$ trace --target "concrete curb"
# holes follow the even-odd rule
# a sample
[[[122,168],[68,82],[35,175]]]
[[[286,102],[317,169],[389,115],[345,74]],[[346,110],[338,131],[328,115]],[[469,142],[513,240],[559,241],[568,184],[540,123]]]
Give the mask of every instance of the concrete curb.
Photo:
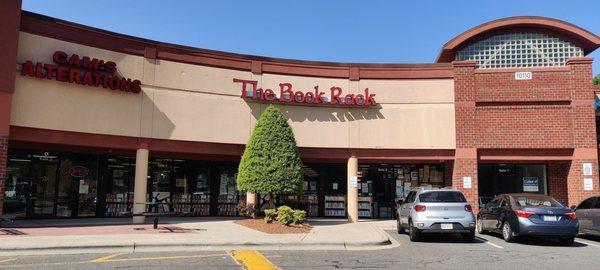
[[[335,242],[309,243],[297,242],[291,243],[251,242],[195,243],[140,243],[136,242],[123,244],[59,245],[36,247],[8,247],[4,246],[0,247],[0,252],[4,255],[25,255],[56,254],[93,253],[116,252],[134,252],[157,251],[173,251],[184,250],[188,251],[195,250],[227,250],[244,248],[247,249],[272,250],[324,250],[369,249],[386,247],[394,243],[386,236],[383,240],[354,242]]]

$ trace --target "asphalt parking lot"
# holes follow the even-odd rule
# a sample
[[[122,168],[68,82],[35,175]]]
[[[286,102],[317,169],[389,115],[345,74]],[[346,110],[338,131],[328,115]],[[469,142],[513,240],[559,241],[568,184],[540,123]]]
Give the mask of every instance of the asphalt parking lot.
[[[407,235],[399,235],[394,231],[386,231],[394,240],[394,245],[376,250],[329,251],[321,250],[297,251],[253,251],[244,255],[241,251],[211,251],[132,253],[23,256],[0,256],[0,269],[108,269],[121,268],[144,269],[326,269],[510,269],[599,269],[600,239],[592,237],[578,238],[573,246],[562,246],[556,241],[550,241],[543,239],[525,239],[518,243],[506,243],[497,235],[479,235],[474,243],[463,243],[461,236],[426,235],[421,242],[414,243],[409,240]]]

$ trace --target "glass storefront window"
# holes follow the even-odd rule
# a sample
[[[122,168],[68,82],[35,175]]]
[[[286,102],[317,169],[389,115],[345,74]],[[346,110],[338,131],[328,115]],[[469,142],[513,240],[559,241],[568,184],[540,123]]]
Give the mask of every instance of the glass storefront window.
[[[58,157],[55,153],[44,152],[42,153],[36,153],[31,155],[32,165],[30,173],[31,177],[31,184],[30,201],[27,206],[32,208],[28,210],[28,216],[33,217],[51,217],[55,215],[55,205],[56,187],[57,181],[56,177],[58,172]]]
[[[508,193],[532,193],[547,194],[547,184],[546,165],[540,164],[481,164],[478,168],[478,187],[480,200],[486,200],[499,194]]]
[[[9,157],[7,165],[7,175],[5,187],[3,213],[17,217],[26,217],[26,208],[30,190],[30,179],[29,175],[31,164],[30,158],[26,155],[9,154]]]
[[[547,194],[546,179],[546,165],[516,165],[516,173],[517,181],[521,188],[523,192],[537,193],[542,194]]]
[[[83,217],[96,215],[98,176],[98,156],[81,156],[66,156],[61,159],[60,168],[60,176],[58,184],[56,217]]]
[[[237,183],[236,185],[237,173],[237,164],[228,164],[226,165],[220,165],[216,167],[215,171],[216,183],[218,184],[217,189],[217,196],[218,194],[217,203],[218,201],[217,210],[217,214],[221,216],[233,216],[237,215],[237,206],[238,200],[242,200],[242,196],[238,196]]]
[[[117,156],[107,158],[107,174],[108,178],[105,182],[105,190],[106,198],[105,215],[110,217],[115,216],[121,216],[130,213],[133,200],[133,186],[135,174],[135,158],[131,157],[124,157]]]

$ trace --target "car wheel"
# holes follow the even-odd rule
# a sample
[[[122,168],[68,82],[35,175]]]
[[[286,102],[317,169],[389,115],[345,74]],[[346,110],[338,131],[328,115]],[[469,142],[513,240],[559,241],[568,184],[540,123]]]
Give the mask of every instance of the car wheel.
[[[463,233],[462,235],[463,241],[467,243],[471,243],[474,242],[475,238],[475,232],[470,232],[472,233]]]
[[[409,237],[411,241],[411,242],[415,242],[419,241],[420,237],[420,231],[416,228],[413,226],[412,221],[409,221]]]
[[[405,234],[405,229],[401,224],[399,218],[397,221],[397,233],[400,234]]]
[[[477,218],[476,225],[476,230],[478,234],[483,234],[487,233],[487,230],[484,229],[482,220],[479,218]]]
[[[508,221],[505,221],[502,226],[502,233],[503,239],[507,242],[513,242],[515,241],[515,237],[513,234],[512,228],[511,227]]]
[[[575,237],[573,236],[569,237],[566,237],[560,238],[560,242],[562,245],[569,246],[573,245],[574,241],[575,241]]]

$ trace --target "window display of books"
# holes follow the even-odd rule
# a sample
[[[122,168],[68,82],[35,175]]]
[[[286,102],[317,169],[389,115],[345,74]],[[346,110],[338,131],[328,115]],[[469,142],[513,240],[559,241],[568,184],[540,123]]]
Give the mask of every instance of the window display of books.
[[[372,216],[372,197],[359,196],[358,199],[358,216],[361,217],[371,218]]]
[[[236,216],[237,214],[237,208],[235,204],[219,204],[218,207],[218,215],[221,216]]]
[[[346,200],[345,196],[325,196],[325,216],[334,217],[342,217],[346,215],[346,210],[345,206]]]
[[[179,214],[185,215],[198,216],[206,216],[210,215],[210,195],[206,194],[175,194],[173,197],[173,207],[175,212]]]
[[[234,216],[238,215],[237,206],[238,201],[245,201],[247,196],[243,195],[233,195],[229,194],[227,195],[219,195],[218,200],[218,215],[221,216]]]
[[[311,217],[315,217],[318,216],[318,198],[317,194],[308,194],[300,196],[300,203],[301,205],[305,205],[307,210],[307,216]]]
[[[130,213],[133,199],[133,195],[129,195],[128,193],[118,193],[114,194],[106,194],[106,205],[105,216],[110,217],[126,216]]]
[[[218,202],[219,204],[224,203],[237,203],[237,196],[235,195],[219,195],[218,200]]]
[[[210,195],[206,194],[193,194],[191,200],[191,202],[195,204],[198,203],[210,203]]]

